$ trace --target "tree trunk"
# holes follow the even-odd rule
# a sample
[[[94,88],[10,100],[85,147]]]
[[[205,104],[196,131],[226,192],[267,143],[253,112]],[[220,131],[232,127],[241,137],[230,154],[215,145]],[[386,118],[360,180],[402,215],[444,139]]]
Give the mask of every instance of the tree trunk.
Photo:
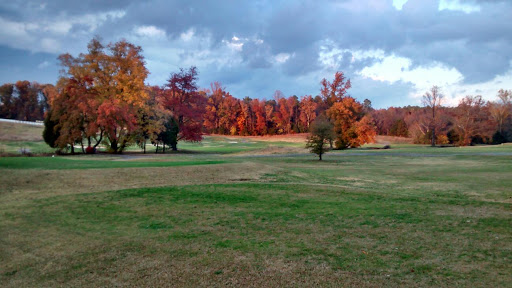
[[[434,147],[436,146],[436,139],[435,128],[433,128],[432,131],[432,133],[431,146]]]
[[[319,161],[322,161],[322,154],[320,152],[319,157]]]
[[[99,130],[101,131],[100,133],[100,137],[96,144],[95,144],[93,148],[96,149],[99,144],[100,144],[102,140],[103,134],[104,133],[103,130]]]
[[[111,143],[110,148],[113,153],[117,153],[118,149],[118,144],[117,140],[113,140],[115,141],[111,141]]]

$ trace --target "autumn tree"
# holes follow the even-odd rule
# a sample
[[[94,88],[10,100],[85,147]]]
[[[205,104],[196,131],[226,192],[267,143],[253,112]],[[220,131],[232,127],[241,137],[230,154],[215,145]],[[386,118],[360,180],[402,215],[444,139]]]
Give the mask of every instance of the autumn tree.
[[[83,111],[92,111],[87,105],[86,99],[91,98],[87,92],[85,86],[78,84],[79,80],[72,78],[66,78],[62,77],[57,84],[57,92],[50,100],[50,111],[47,115],[47,124],[51,123],[54,127],[55,133],[59,135],[52,147],[61,149],[69,147],[74,154],[74,144],[79,143],[83,146],[82,140],[87,136],[87,131],[93,130],[88,126],[91,115]],[[99,138],[95,146],[96,146],[102,141]],[[94,137],[98,131],[94,130]],[[104,134],[102,132],[100,138]]]
[[[48,103],[47,98],[53,87],[51,84],[40,84],[36,82],[31,82],[24,80],[26,81],[18,81],[14,84],[8,83],[0,86],[0,118],[14,119],[26,121],[44,120],[44,115],[48,109]]]
[[[506,133],[504,129],[505,124],[512,112],[512,90],[508,90],[500,89],[498,92],[498,100],[490,103],[489,108],[492,117],[498,125],[496,135],[492,138],[499,139],[497,142],[506,142]]]
[[[398,119],[394,121],[389,130],[389,135],[394,136],[404,137],[408,137],[409,131],[408,133],[408,128],[407,123],[403,120],[405,119]]]
[[[429,129],[431,133],[431,145],[433,148],[436,144],[436,130],[440,124],[438,117],[438,111],[442,105],[444,96],[441,92],[439,86],[433,86],[430,90],[425,93],[422,99],[422,104],[430,111],[429,124]]]
[[[370,115],[364,115],[361,120],[357,121],[355,125],[356,139],[352,140],[351,147],[358,147],[362,145],[367,143],[371,143],[375,142],[376,132],[374,121]]]
[[[17,119],[16,106],[16,99],[14,95],[14,85],[9,83],[1,85],[0,88],[0,118],[15,119]]]
[[[270,136],[271,135],[275,134],[275,126],[273,122],[274,117],[275,113],[275,104],[276,104],[275,100],[270,100],[265,102],[265,111],[267,127],[267,132]]]
[[[136,139],[138,124],[138,114],[146,103],[147,95],[144,82],[148,74],[142,54],[142,49],[124,40],[105,46],[96,37],[88,45],[88,54],[81,54],[76,58],[66,53],[59,57],[61,64],[65,69],[65,73],[60,82],[64,85],[60,95],[53,101],[54,105],[60,106],[59,113],[54,113],[60,117],[59,126],[65,127],[71,118],[76,122],[70,127],[75,131],[67,131],[77,137],[86,138],[91,146],[91,138],[97,138],[95,146],[99,145],[104,135],[109,144],[109,150],[114,153],[120,153],[128,145]],[[71,139],[64,136],[70,133],[61,133],[61,137]],[[73,114],[70,118],[67,114]],[[100,136],[96,137],[99,132]]]
[[[147,142],[156,143],[161,132],[165,131],[166,127],[165,123],[169,120],[169,116],[158,101],[156,100],[157,94],[160,88],[156,86],[147,86],[148,100],[144,106],[140,107],[137,116],[137,127],[135,139],[138,146],[142,148],[143,152],[146,153],[146,146]]]
[[[373,126],[373,121],[370,116],[365,116],[363,112],[363,106],[352,97],[345,97],[340,101],[334,103],[332,107],[327,110],[327,115],[334,125],[335,139],[335,145],[336,149],[345,149],[351,147],[358,147],[366,143],[372,142],[376,134],[374,124]]]
[[[280,132],[280,134],[289,134],[291,129],[291,124],[292,110],[286,98],[279,98],[278,103],[278,109],[275,114],[276,123],[278,128]]]
[[[267,133],[266,117],[265,112],[265,107],[264,102],[259,100],[260,99],[253,99],[251,103],[252,111],[254,112],[255,116],[255,126],[254,131],[255,135],[266,135]]]
[[[306,148],[310,149],[310,152],[318,155],[321,162],[322,158],[322,155],[328,151],[328,146],[334,137],[333,124],[325,117],[321,116],[314,121],[311,126],[310,133],[307,139]]]
[[[239,135],[248,135],[249,130],[250,128],[248,124],[250,123],[250,107],[247,101],[238,101],[240,106],[239,111],[237,119],[237,125],[239,133]]]
[[[219,132],[222,134],[236,135],[237,131],[237,119],[240,112],[240,106],[237,99],[236,99],[228,93],[225,96],[220,108],[219,114],[219,126],[220,124]]]
[[[224,95],[224,90],[219,82],[215,82],[210,84],[211,88],[211,93],[208,97],[204,117],[204,129],[210,133],[218,133],[220,125],[220,108],[223,101]]]
[[[312,122],[314,121],[317,115],[316,112],[318,105],[313,99],[311,95],[307,96],[305,96],[301,97],[300,106],[300,115],[299,117],[301,125],[304,131],[308,131]]]
[[[350,79],[346,79],[344,73],[340,71],[335,73],[334,81],[330,82],[324,78],[321,82],[321,92],[322,98],[327,106],[327,108],[332,107],[333,103],[340,102],[344,97],[348,96],[347,90],[351,88],[351,84]]]
[[[372,109],[370,113],[375,122],[377,128],[377,132],[381,135],[399,136],[403,136],[408,134],[404,129],[410,126],[406,118],[412,118],[410,117],[415,111],[421,107],[413,107],[409,106],[407,107],[390,107],[386,109],[380,109],[376,110]]]
[[[177,73],[173,73],[168,80],[166,85],[160,90],[159,97],[159,101],[175,120],[178,126],[179,133],[177,138],[177,142],[181,140],[196,142],[202,140],[202,130],[204,119],[205,107],[207,101],[205,95],[199,93],[198,88],[196,83],[197,79],[197,68],[191,67],[187,70],[182,69]],[[177,145],[172,147],[174,151],[177,150]]]
[[[365,114],[369,114],[375,109],[373,109],[371,101],[369,99],[365,99],[363,102],[363,111]]]
[[[484,102],[481,96],[467,96],[461,99],[455,111],[455,130],[459,138],[458,144],[463,146],[470,145],[472,141],[472,137],[475,136],[481,132],[483,126],[483,122],[486,120],[486,116],[483,112]]]

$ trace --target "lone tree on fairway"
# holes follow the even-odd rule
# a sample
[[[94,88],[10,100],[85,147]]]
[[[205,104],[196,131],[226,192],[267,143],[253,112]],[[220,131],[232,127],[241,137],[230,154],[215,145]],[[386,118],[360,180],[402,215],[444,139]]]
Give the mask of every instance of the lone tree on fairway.
[[[306,148],[310,148],[310,152],[318,155],[320,162],[322,159],[322,155],[328,151],[328,147],[329,143],[333,140],[335,136],[334,134],[333,125],[329,120],[324,117],[319,117],[312,123],[310,131],[310,135],[307,140]]]

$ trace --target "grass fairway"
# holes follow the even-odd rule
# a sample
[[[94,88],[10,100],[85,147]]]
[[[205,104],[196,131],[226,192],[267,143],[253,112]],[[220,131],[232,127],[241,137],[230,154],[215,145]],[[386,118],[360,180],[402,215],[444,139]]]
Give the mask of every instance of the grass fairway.
[[[0,287],[179,286],[269,286],[442,287],[510,287],[512,264],[512,146],[453,148],[430,148],[407,145],[388,150],[361,149],[328,153],[322,162],[307,154],[273,154],[276,143],[261,144],[229,154],[224,148],[235,144],[216,139],[219,154],[210,145],[190,147],[197,152],[136,159],[112,157],[0,158]],[[283,149],[299,147],[277,144]]]

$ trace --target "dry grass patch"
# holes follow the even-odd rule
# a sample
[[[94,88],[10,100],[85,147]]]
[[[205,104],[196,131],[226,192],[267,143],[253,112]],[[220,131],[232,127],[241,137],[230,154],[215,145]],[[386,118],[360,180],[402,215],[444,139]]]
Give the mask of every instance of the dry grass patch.
[[[377,137],[376,135],[375,142],[377,144],[412,144],[413,142],[413,138],[404,137],[390,136],[382,135],[378,135]]]
[[[43,141],[42,134],[43,130],[43,126],[39,126],[23,124],[15,123],[4,122],[0,122],[0,141]]]
[[[89,193],[134,188],[167,186],[192,185],[214,183],[226,183],[236,181],[258,180],[261,176],[274,170],[273,166],[250,162],[238,163],[173,167],[127,168],[75,170],[46,170],[28,169],[24,170],[8,169],[3,169],[0,175],[0,194],[3,204],[14,201],[43,198],[59,195]]]
[[[285,147],[275,146],[271,146],[266,148],[250,151],[246,151],[230,154],[230,156],[253,155],[268,155],[289,154],[301,154],[310,152],[307,149],[298,147]]]
[[[305,143],[308,135],[308,133],[299,133],[295,134],[280,135],[266,136],[238,136],[216,135],[210,135],[213,136],[217,136],[232,140],[241,140],[241,139],[257,141],[268,142],[280,142],[301,143]]]

